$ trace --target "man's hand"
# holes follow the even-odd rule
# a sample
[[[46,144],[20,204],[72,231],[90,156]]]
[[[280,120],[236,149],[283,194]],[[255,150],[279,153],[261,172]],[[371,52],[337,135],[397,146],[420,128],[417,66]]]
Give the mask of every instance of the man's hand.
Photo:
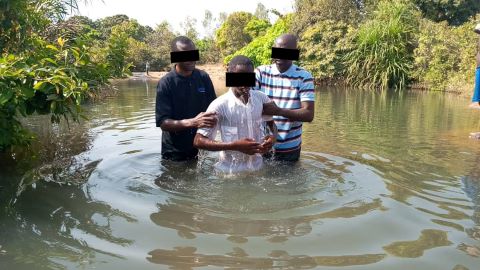
[[[264,142],[260,145],[262,147],[262,151],[261,154],[265,154],[269,152],[273,146],[275,144],[276,140],[275,136],[271,135],[269,135],[264,138]]]
[[[244,138],[233,142],[233,150],[241,152],[249,155],[253,155],[257,153],[261,153],[262,149],[261,145],[254,140],[250,138]]]
[[[191,119],[190,118],[191,124],[191,126],[195,128],[212,128],[216,125],[217,121],[216,113],[214,112],[201,112],[195,117]]]

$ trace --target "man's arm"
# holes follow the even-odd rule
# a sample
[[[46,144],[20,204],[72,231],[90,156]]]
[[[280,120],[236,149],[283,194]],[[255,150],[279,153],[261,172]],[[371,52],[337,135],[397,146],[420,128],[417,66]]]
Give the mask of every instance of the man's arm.
[[[225,150],[238,151],[246,154],[251,155],[262,152],[262,149],[259,143],[252,139],[246,138],[239,140],[231,142],[219,142],[211,139],[199,133],[197,133],[194,139],[193,144],[195,148],[207,150],[212,151],[221,151]]]
[[[199,113],[196,117],[190,119],[176,120],[172,119],[173,112],[171,92],[169,90],[169,86],[167,82],[162,79],[157,86],[156,107],[156,125],[164,131],[175,132],[193,128],[212,127],[216,124],[216,118],[214,113],[207,113],[203,112]]]
[[[205,128],[203,127],[210,128],[216,125],[216,121],[215,112],[200,112],[196,117],[189,119],[177,120],[169,119],[165,119],[160,126],[163,131],[175,132],[193,128]]]
[[[285,117],[293,121],[308,122],[312,122],[314,118],[314,101],[302,101],[301,104],[301,108],[297,109],[292,109],[292,110],[280,108],[273,102],[268,103],[264,104],[263,109],[263,114],[270,115],[276,115]]]

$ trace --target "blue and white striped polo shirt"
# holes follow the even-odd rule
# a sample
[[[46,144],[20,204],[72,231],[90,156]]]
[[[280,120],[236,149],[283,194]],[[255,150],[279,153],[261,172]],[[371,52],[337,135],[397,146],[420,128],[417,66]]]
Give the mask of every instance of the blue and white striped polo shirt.
[[[262,91],[276,103],[278,107],[288,109],[297,109],[301,108],[301,102],[310,101],[315,101],[314,82],[312,75],[304,69],[294,64],[284,73],[280,73],[275,64],[260,66],[255,70],[257,80],[256,89]],[[277,142],[274,147],[277,152],[288,152],[298,150],[301,146],[302,122],[295,121],[291,121],[284,117],[278,116],[274,116],[274,120],[278,130]]]

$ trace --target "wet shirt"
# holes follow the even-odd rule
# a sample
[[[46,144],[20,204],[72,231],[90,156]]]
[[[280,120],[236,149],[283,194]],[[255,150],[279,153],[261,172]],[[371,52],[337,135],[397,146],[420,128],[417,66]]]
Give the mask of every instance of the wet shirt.
[[[229,91],[212,102],[206,111],[211,112],[216,112],[218,119],[217,125],[213,128],[202,128],[197,131],[200,134],[213,140],[219,131],[221,142],[231,142],[245,138],[251,138],[262,144],[265,135],[264,126],[264,122],[273,120],[271,116],[262,116],[263,104],[271,101],[266,95],[259,91],[250,91],[250,97],[248,103],[244,104],[240,99],[235,96],[231,88]],[[244,171],[254,171],[260,169],[263,163],[263,157],[259,154],[249,155],[236,151],[221,151],[219,154],[219,161],[215,164],[216,169],[224,173],[234,173]]]
[[[301,102],[310,101],[314,102],[315,98],[313,78],[311,74],[304,69],[293,64],[288,70],[282,73],[278,70],[275,64],[260,66],[255,70],[256,76],[256,89],[260,90],[276,103],[278,107],[286,109],[297,109],[301,108]],[[298,150],[301,146],[302,122],[295,121],[291,121],[284,117],[278,116],[274,116],[274,120],[278,130],[277,142],[274,147],[276,152],[282,152],[286,153]]]
[[[209,105],[216,97],[213,85],[209,76],[206,72],[195,69],[190,77],[185,77],[177,73],[174,69],[160,79],[157,88],[155,116],[156,116],[156,126],[160,127],[163,122],[167,119],[178,120],[189,119],[194,117],[200,113],[206,111]],[[193,140],[196,133],[196,128],[175,132],[162,131],[162,155],[163,159],[184,160],[195,158],[199,151],[193,147]]]

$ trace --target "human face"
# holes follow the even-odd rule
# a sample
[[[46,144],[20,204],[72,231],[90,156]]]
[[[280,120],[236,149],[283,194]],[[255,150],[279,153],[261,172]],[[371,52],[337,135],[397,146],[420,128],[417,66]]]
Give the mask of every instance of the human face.
[[[193,72],[195,68],[196,62],[194,61],[190,61],[186,62],[181,62],[177,63],[178,68],[182,71],[185,72]],[[177,49],[177,51],[189,51],[197,49],[193,43],[188,43],[186,44],[179,42],[176,43]]]
[[[248,102],[250,95],[251,86],[246,86],[244,87],[232,87],[232,90],[235,95],[236,96],[246,103]],[[236,66],[231,71],[231,72],[236,73],[252,73],[255,71],[254,70],[252,66],[238,65]]]
[[[297,46],[296,41],[287,39],[285,38],[279,38],[281,39],[277,39],[274,45],[274,47],[278,48],[289,49],[297,49]],[[275,63],[277,68],[281,73],[285,72],[292,66],[293,62],[292,60],[282,59],[272,59],[274,64]]]

